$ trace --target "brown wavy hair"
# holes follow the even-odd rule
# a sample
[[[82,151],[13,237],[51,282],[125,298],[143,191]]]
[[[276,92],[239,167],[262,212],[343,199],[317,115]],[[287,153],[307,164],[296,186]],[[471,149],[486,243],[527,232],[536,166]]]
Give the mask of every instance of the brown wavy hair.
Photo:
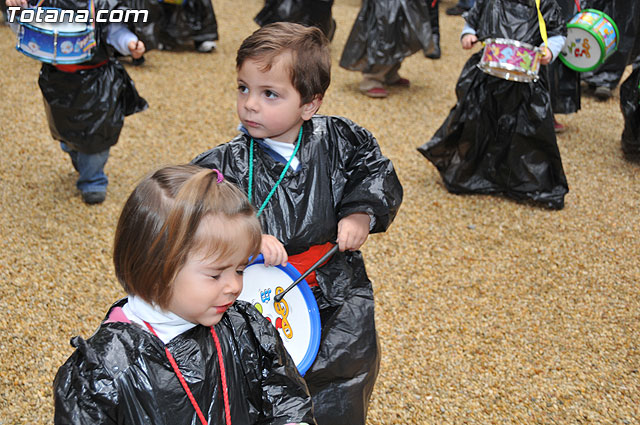
[[[117,278],[126,292],[140,297],[149,303],[154,303],[165,310],[172,295],[172,284],[177,274],[184,265],[190,253],[204,250],[210,255],[216,255],[222,258],[237,250],[239,237],[249,241],[247,258],[259,254],[261,238],[261,228],[254,209],[243,192],[233,184],[226,181],[218,182],[217,170],[209,170],[193,165],[176,165],[162,168],[144,177],[126,201],[118,222],[114,242],[113,259]],[[200,224],[205,217],[223,218],[229,226],[223,226],[205,239],[195,234]]]
[[[291,52],[290,76],[292,84],[300,94],[302,105],[311,102],[316,96],[323,97],[330,84],[331,76],[331,59],[329,41],[320,29],[287,22],[277,22],[260,28],[244,40],[237,52],[236,67],[238,71],[247,59],[255,60],[264,65],[263,70],[268,71],[277,57],[286,52]]]

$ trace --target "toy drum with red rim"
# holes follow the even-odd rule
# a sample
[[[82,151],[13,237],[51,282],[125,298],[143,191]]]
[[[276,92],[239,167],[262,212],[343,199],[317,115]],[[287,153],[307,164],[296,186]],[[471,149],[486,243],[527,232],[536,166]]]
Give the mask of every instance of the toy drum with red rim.
[[[489,38],[484,41],[484,48],[481,60],[478,66],[481,70],[490,75],[511,81],[522,82],[531,82],[537,80],[540,67],[541,49],[520,41],[500,38]]]
[[[572,18],[567,25],[567,38],[559,58],[568,67],[579,72],[585,72],[593,70],[600,66],[617,48],[619,42],[618,35],[618,29],[614,21],[607,15],[600,11],[592,9],[585,9]]]
[[[263,258],[260,254],[244,271],[243,282],[243,289],[238,299],[250,302],[276,327],[287,350],[291,356],[300,374],[304,375],[315,359],[320,345],[321,332],[320,317],[316,300],[306,281],[302,281],[286,294],[280,302],[274,303],[274,296],[282,292],[301,275],[293,265],[266,267]]]

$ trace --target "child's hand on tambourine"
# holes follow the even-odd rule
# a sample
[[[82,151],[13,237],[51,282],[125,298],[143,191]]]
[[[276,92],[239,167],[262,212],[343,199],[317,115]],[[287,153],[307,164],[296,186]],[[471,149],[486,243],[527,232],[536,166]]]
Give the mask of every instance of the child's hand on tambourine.
[[[475,43],[478,42],[478,37],[474,34],[466,34],[462,37],[461,41],[462,47],[467,50],[472,48]]]
[[[548,65],[551,61],[553,59],[553,55],[550,50],[545,46],[543,46],[544,52],[544,54],[540,61],[541,64],[544,65]]]
[[[142,41],[138,40],[139,41],[131,41],[128,43],[128,47],[132,57],[135,59],[139,59],[145,52],[146,51],[144,43]]]
[[[341,252],[347,250],[351,251],[358,250],[364,243],[369,235],[370,225],[370,216],[366,213],[354,213],[340,220],[338,224],[337,243]]]
[[[9,7],[19,7],[26,8],[28,5],[27,0],[6,0],[6,6]]]
[[[260,251],[264,258],[264,266],[271,266],[280,265],[285,266],[288,260],[288,255],[282,243],[278,239],[271,235],[263,234],[262,237],[261,247]]]

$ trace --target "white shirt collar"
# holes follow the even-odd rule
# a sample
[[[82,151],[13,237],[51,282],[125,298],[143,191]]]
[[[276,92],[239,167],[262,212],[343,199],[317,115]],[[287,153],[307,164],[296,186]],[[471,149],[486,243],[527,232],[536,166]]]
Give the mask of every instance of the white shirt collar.
[[[145,330],[149,330],[144,323],[145,321],[151,325],[161,340],[166,344],[177,336],[196,326],[196,324],[188,321],[171,312],[162,310],[158,306],[149,304],[139,297],[132,295],[128,295],[128,301],[122,308],[124,313],[130,321],[140,324]]]

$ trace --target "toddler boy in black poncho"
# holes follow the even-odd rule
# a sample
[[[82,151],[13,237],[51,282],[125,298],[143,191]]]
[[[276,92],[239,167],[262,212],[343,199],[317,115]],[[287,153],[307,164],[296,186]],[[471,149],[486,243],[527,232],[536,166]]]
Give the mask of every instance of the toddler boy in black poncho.
[[[262,253],[268,266],[290,262],[303,272],[325,253],[336,239],[340,249],[327,263],[316,270],[315,277],[309,282],[320,309],[322,332],[319,353],[305,377],[313,400],[315,417],[319,425],[364,425],[369,401],[378,371],[380,356],[374,320],[373,289],[366,273],[360,248],[370,232],[384,232],[396,215],[402,199],[402,188],[390,160],[383,156],[376,140],[368,131],[345,118],[315,115],[329,86],[331,61],[327,40],[320,30],[290,23],[274,23],[261,28],[243,42],[237,54],[238,86],[237,112],[242,123],[240,136],[200,155],[192,162],[203,167],[220,169],[228,179],[245,190],[258,211],[263,229]]]

